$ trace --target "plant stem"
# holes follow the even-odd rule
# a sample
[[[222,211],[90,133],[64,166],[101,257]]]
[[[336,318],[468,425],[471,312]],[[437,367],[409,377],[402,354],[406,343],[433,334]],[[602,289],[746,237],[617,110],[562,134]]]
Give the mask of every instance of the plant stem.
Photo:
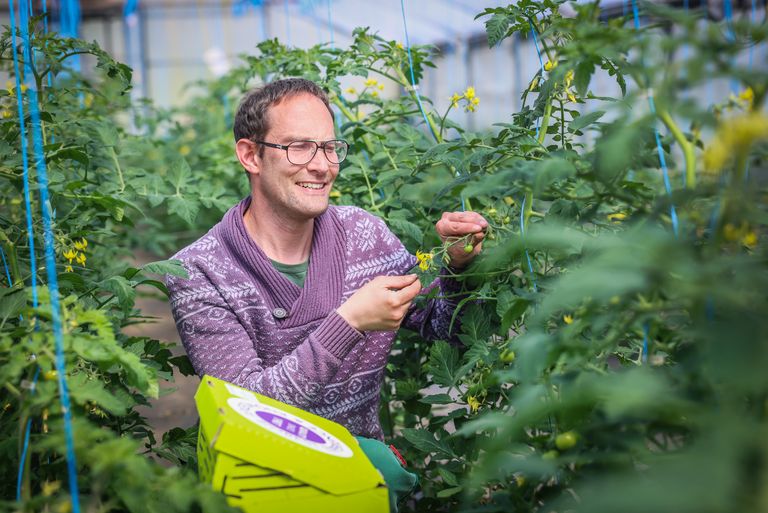
[[[125,184],[123,176],[121,167],[118,160],[114,147],[110,145],[110,154],[113,162],[117,171],[121,187],[119,192],[124,192],[125,188]],[[179,193],[178,189],[176,193]]]
[[[688,140],[667,111],[662,109],[657,109],[657,114],[680,146],[683,152],[685,160],[685,180],[687,188],[695,188],[696,184],[695,165],[695,154],[693,145]]]
[[[543,145],[545,139],[552,110],[552,98],[550,97],[546,103],[538,138],[538,142]]]

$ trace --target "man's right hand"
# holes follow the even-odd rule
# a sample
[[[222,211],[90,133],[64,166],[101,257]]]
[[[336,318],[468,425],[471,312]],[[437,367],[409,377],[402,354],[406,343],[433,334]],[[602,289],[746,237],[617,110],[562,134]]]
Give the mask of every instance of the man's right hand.
[[[337,309],[337,313],[348,322],[351,326],[359,331],[389,331],[398,329],[410,306],[412,301],[421,290],[421,284],[416,274],[402,276],[378,276],[359,289],[344,303]]]

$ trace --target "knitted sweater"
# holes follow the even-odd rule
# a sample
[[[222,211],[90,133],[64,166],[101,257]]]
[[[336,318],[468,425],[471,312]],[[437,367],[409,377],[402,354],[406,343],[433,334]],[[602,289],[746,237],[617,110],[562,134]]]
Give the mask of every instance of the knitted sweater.
[[[376,276],[406,274],[417,261],[380,219],[356,207],[331,207],[315,220],[309,267],[304,288],[299,288],[279,273],[247,233],[242,219],[251,199],[246,198],[227,212],[221,221],[204,236],[175,255],[188,271],[189,279],[167,276],[173,314],[184,346],[197,374],[208,374],[309,411],[344,425],[355,435],[382,439],[383,435],[378,416],[379,397],[388,355],[395,336],[395,331],[359,332],[334,311],[358,289]],[[426,339],[449,339],[448,327],[457,301],[437,298],[428,301],[424,308],[411,307],[402,325],[417,331]],[[459,285],[454,279],[442,277],[428,287],[440,287],[445,295],[458,291]]]

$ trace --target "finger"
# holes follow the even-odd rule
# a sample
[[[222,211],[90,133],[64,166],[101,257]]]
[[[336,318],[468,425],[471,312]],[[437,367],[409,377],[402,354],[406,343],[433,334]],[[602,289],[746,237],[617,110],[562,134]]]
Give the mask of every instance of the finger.
[[[444,237],[457,236],[461,236],[481,232],[487,227],[487,223],[485,226],[472,222],[448,221],[442,220],[437,223],[436,227],[438,234]]]
[[[399,301],[402,306],[406,303],[409,303],[419,294],[422,289],[420,281],[418,279],[411,284],[397,291]]]
[[[379,277],[380,284],[388,289],[393,290],[399,290],[410,285],[415,281],[418,280],[418,275],[414,274],[408,274],[410,275],[396,276],[385,276]]]
[[[487,220],[479,213],[472,211],[466,211],[464,212],[450,212],[442,214],[441,220],[449,222],[461,222],[477,224],[482,227],[486,227],[488,224]]]

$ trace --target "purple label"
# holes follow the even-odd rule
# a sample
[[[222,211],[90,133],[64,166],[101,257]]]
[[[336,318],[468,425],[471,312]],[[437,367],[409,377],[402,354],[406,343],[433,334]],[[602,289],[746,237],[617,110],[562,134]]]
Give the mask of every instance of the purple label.
[[[308,441],[317,444],[324,444],[328,442],[325,439],[306,427],[298,424],[287,418],[262,410],[256,410],[256,415],[264,421],[272,425],[281,430]]]

